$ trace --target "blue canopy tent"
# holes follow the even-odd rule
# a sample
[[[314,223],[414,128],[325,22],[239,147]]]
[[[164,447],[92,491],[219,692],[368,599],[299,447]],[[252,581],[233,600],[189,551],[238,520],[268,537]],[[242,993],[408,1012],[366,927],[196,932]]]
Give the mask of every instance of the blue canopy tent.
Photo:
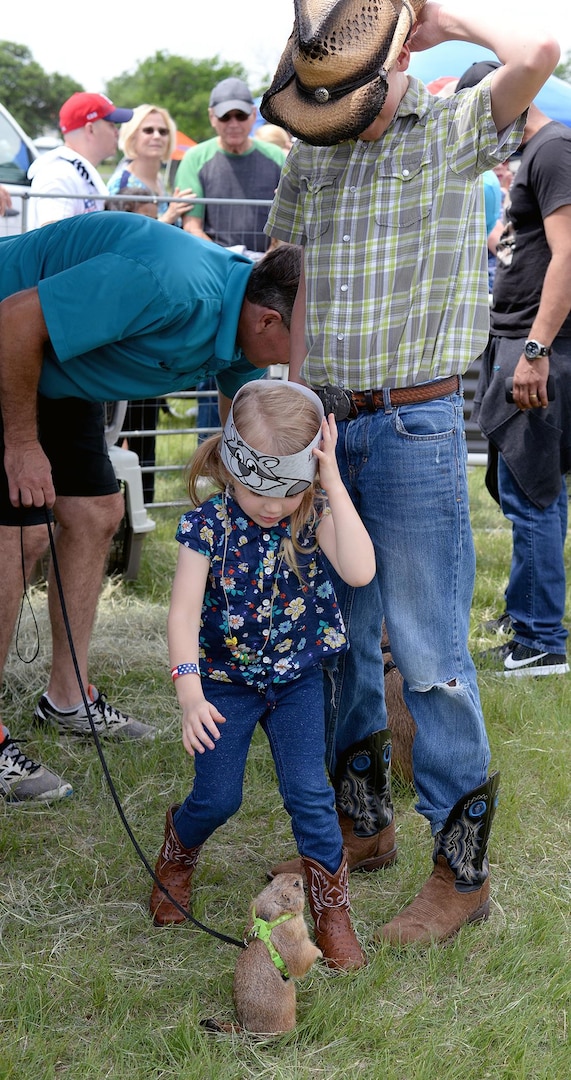
[[[251,133],[254,138],[257,130],[256,129],[266,123],[264,119],[261,115],[259,110],[262,99],[262,95],[254,98],[254,103],[257,108],[257,115],[256,120]]]
[[[411,54],[409,73],[427,84],[446,76],[459,78],[473,62],[489,59],[497,60],[495,54],[489,50],[469,43],[452,41],[441,44],[429,50]],[[552,75],[535,98],[535,103],[539,109],[552,119],[571,126],[571,85]]]

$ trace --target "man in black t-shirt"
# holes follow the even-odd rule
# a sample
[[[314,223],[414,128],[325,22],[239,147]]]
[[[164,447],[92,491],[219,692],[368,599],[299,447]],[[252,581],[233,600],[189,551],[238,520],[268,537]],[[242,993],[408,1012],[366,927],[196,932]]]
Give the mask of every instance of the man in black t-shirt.
[[[551,120],[533,104],[528,112],[520,164],[511,187],[507,226],[499,243],[491,313],[491,336],[484,358],[473,412],[489,442],[487,486],[512,524],[513,549],[509,580],[505,595],[507,612],[497,622],[505,626],[508,617],[514,632],[513,639],[486,654],[506,676],[564,674],[569,671],[566,654],[567,630],[563,627],[566,593],[564,556],[568,503],[565,475],[571,466],[571,179],[571,129]],[[513,376],[513,402],[506,400],[506,380]]]

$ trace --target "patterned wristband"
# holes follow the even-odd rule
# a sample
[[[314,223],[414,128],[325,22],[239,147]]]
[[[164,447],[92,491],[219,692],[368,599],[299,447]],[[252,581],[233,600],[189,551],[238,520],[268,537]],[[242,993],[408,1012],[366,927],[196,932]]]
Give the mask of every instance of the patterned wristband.
[[[171,669],[171,675],[173,680],[185,675],[192,674],[200,676],[199,668],[197,664],[192,662],[180,664]]]

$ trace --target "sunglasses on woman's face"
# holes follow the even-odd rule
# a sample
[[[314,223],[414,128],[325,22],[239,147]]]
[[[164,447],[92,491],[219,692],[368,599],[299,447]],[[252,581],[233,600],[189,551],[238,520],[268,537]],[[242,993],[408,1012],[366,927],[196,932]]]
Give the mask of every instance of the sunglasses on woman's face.
[[[161,127],[145,126],[140,130],[146,135],[152,135],[156,131],[161,137],[165,137],[170,133],[167,127]]]

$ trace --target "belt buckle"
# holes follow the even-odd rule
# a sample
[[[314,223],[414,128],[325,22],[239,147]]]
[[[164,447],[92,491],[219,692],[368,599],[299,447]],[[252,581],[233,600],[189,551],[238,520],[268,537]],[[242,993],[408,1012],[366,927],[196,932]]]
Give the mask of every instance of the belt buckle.
[[[357,411],[354,405],[351,391],[347,389],[333,385],[328,384],[323,386],[315,386],[311,387],[320,399],[323,405],[326,417],[332,412],[337,423],[350,418],[354,418],[357,414]]]

